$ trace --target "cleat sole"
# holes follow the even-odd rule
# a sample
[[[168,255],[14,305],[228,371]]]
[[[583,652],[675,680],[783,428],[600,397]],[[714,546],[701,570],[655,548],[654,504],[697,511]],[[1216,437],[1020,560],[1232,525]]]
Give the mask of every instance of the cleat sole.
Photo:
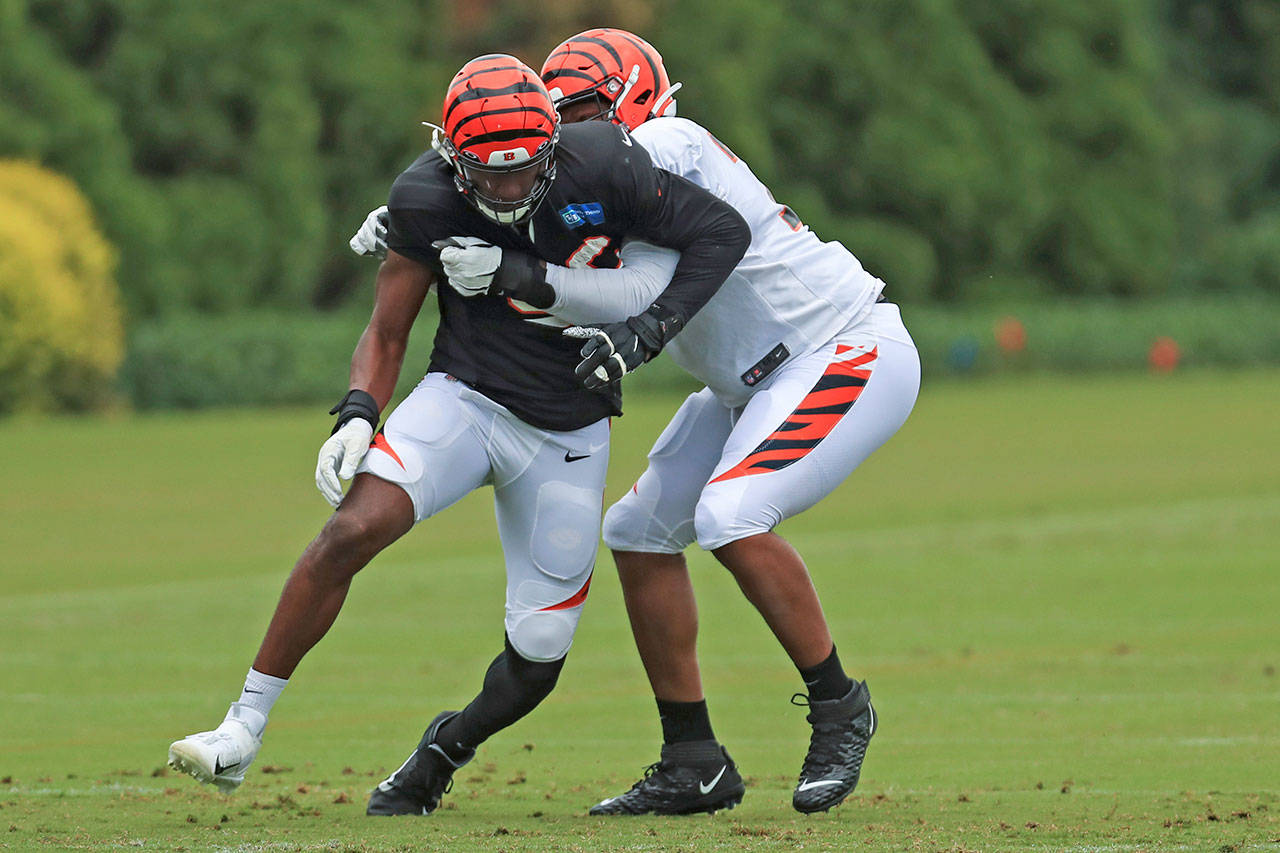
[[[591,817],[635,817],[647,815],[668,816],[680,816],[704,814],[711,815],[720,810],[731,810],[742,803],[743,795],[739,795],[716,803],[699,805],[688,809],[676,811],[668,811],[652,810],[638,813],[626,811],[604,812],[588,812]]]
[[[238,788],[242,780],[233,780],[225,778],[220,778],[211,773],[198,756],[188,751],[180,741],[169,747],[168,758],[168,766],[178,771],[189,775],[199,782],[216,786],[222,793],[229,793]]]

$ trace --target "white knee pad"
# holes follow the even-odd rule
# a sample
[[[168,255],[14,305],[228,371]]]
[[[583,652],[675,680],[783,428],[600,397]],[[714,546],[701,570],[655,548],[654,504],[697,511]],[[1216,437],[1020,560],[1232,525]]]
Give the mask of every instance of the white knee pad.
[[[637,528],[644,524],[646,513],[636,506],[635,492],[627,492],[619,501],[605,511],[603,525],[600,531],[604,538],[604,544],[615,551],[636,551]]]
[[[551,662],[562,658],[569,652],[583,606],[579,605],[569,609],[527,611],[521,614],[508,614],[506,628],[511,644],[524,659],[537,662]]]
[[[608,509],[603,522],[603,540],[611,550],[674,554],[682,552],[694,539],[693,519],[685,519],[675,524],[675,529],[671,529],[652,504],[637,495],[635,491],[629,491],[625,496]]]
[[[730,483],[723,486],[709,486],[704,492],[696,507],[694,522],[698,544],[704,549],[709,551],[746,537],[771,531],[783,519],[776,507],[764,504],[749,507],[744,500],[740,485]]]

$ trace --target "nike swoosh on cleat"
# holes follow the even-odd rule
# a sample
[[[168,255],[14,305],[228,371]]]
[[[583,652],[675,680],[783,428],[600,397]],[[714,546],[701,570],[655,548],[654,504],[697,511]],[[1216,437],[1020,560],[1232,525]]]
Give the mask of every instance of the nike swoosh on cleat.
[[[824,786],[837,785],[843,784],[842,780],[821,780],[813,782],[803,782],[795,788],[797,793]]]
[[[228,770],[234,769],[239,766],[241,762],[239,761],[229,765],[222,765],[220,759],[215,759],[214,775],[219,775]]]
[[[720,770],[710,783],[705,784],[699,781],[699,788],[701,793],[705,795],[711,791],[718,783],[728,766],[724,764]]]

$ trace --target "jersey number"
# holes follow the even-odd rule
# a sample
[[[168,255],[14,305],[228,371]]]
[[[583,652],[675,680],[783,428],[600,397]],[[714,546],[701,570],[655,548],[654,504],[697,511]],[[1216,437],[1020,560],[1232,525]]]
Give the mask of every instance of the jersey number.
[[[589,266],[610,244],[610,238],[605,236],[594,236],[586,239],[571,255],[565,262],[565,266],[571,268],[581,268]]]
[[[608,236],[594,236],[586,239],[571,255],[565,262],[565,266],[572,268],[580,268],[587,267],[607,249],[611,242]],[[527,322],[559,328],[567,328],[570,324],[528,304],[508,297],[507,301],[511,308],[521,314]]]

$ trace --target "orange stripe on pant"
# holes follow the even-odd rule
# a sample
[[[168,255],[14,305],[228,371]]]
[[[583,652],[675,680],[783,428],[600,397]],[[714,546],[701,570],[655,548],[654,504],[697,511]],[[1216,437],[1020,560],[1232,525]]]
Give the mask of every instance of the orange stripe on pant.
[[[829,434],[858,398],[871,374],[872,368],[859,369],[866,365],[871,365],[878,357],[878,347],[851,359],[830,363],[817,383],[801,402],[795,411],[784,420],[784,424],[801,423],[806,425],[800,429],[777,429],[737,465],[710,481],[714,483],[784,468],[803,458]],[[822,387],[827,379],[849,377],[860,381],[835,387]],[[838,412],[802,414],[805,409],[838,407]],[[782,442],[812,442],[806,447],[778,447]],[[837,345],[836,355],[851,351],[850,347]]]
[[[584,603],[587,597],[593,573],[591,574],[577,593],[561,602],[546,607],[540,608],[540,611],[550,611],[570,609]]]
[[[378,449],[389,455],[403,469],[405,468],[404,464],[398,455],[390,445],[383,433],[379,432],[375,437],[370,447]]]

